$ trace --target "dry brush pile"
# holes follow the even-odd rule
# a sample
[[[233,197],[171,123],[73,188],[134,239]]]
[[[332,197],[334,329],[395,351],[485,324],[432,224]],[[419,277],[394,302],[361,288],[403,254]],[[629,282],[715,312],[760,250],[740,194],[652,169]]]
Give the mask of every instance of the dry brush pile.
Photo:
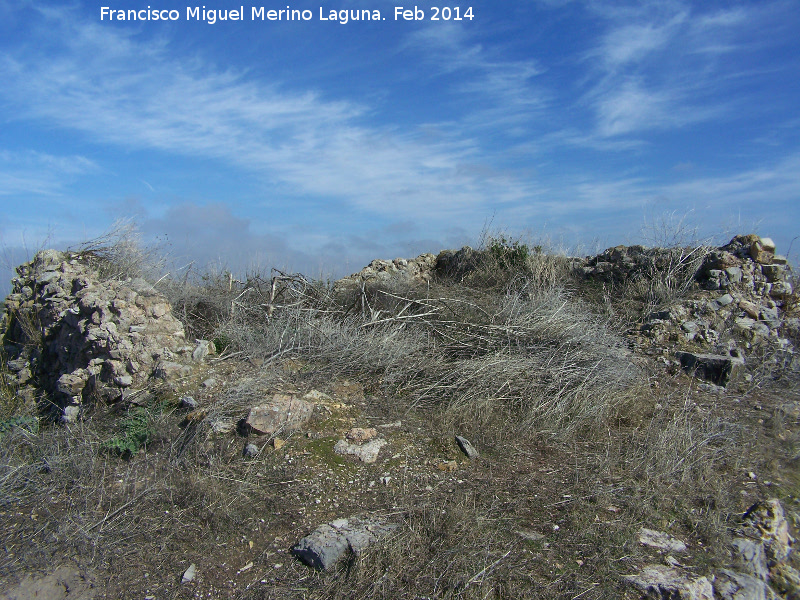
[[[300,276],[275,272],[271,278],[254,277],[241,284],[216,288],[226,298],[213,303],[222,307],[213,335],[228,351],[269,362],[284,357],[308,361],[319,374],[359,378],[378,383],[386,393],[403,398],[409,407],[442,408],[452,421],[472,427],[498,418],[529,428],[557,430],[567,436],[583,427],[601,421],[639,377],[623,339],[587,305],[562,286],[540,284],[521,275],[510,280],[500,289],[482,289],[446,280],[421,286],[367,284],[334,291]]]

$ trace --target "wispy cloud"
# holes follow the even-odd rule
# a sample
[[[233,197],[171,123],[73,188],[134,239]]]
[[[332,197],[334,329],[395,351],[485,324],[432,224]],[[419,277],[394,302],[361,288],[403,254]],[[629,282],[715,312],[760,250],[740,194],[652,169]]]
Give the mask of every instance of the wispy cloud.
[[[31,194],[54,195],[59,194],[67,183],[80,175],[91,172],[95,172],[99,169],[95,162],[82,156],[57,156],[45,153],[33,151],[14,152],[6,150],[0,150],[0,196],[18,194]]]
[[[50,41],[40,49],[28,47],[0,59],[0,75],[6,83],[0,95],[15,106],[17,118],[41,120],[84,133],[92,140],[125,148],[161,150],[182,155],[216,158],[263,176],[266,180],[288,185],[291,193],[344,199],[365,210],[391,214],[401,201],[410,210],[446,211],[473,208],[491,197],[522,198],[528,193],[527,184],[507,175],[495,178],[475,177],[467,167],[483,161],[476,140],[464,137],[430,140],[423,128],[396,129],[389,126],[368,125],[364,106],[348,101],[330,100],[311,90],[306,92],[286,91],[278,82],[270,85],[245,78],[243,73],[219,70],[197,59],[179,61],[168,56],[166,41],[146,45],[115,28],[74,20],[70,10],[43,9]],[[494,75],[507,96],[512,96],[520,78],[495,70]]]
[[[742,100],[734,94],[736,76],[745,72],[749,77],[765,69],[736,59],[753,52],[754,44],[763,45],[771,42],[762,38],[764,23],[776,19],[774,4],[708,10],[686,2],[673,1],[620,6],[597,2],[589,4],[608,25],[607,31],[584,57],[592,66],[589,77],[590,84],[583,101],[595,111],[596,136],[642,135],[651,131],[678,129],[694,123],[735,119],[740,112],[735,109]]]
[[[462,24],[451,22],[445,24],[431,23],[408,36],[403,47],[403,51],[411,53],[431,68],[430,77],[453,73],[461,75],[460,81],[451,85],[447,92],[456,95],[460,105],[474,107],[459,119],[459,125],[469,131],[491,130],[497,135],[523,136],[531,133],[531,126],[544,118],[545,111],[550,105],[550,94],[543,85],[538,84],[536,78],[547,70],[531,56],[514,59],[501,55],[498,49],[490,50],[472,39]]]

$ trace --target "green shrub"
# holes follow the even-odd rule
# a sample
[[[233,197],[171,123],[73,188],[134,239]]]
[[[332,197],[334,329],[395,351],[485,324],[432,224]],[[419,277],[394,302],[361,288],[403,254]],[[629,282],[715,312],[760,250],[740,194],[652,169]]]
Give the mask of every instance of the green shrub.
[[[500,268],[508,270],[526,270],[528,260],[532,253],[528,245],[523,243],[519,240],[513,240],[502,234],[498,237],[489,237],[487,241],[487,249]],[[540,252],[542,247],[538,247]]]
[[[39,419],[32,416],[14,416],[0,421],[0,436],[10,431],[15,428],[18,428],[34,434],[38,432],[39,428]]]
[[[129,409],[126,416],[119,423],[120,433],[103,444],[104,449],[123,458],[129,458],[135,454],[142,448],[148,446],[155,434],[155,419],[162,413],[165,406],[165,402],[155,403],[152,407],[137,406]]]

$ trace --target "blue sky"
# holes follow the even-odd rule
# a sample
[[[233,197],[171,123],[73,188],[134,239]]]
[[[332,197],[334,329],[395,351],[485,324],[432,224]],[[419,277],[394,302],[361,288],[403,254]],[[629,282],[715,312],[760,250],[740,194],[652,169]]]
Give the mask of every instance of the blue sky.
[[[668,213],[685,215],[706,234],[756,232],[773,237],[784,253],[800,229],[800,16],[796,1],[706,1],[542,0],[471,2],[473,19],[431,21],[433,3],[418,2],[427,17],[421,21],[394,20],[395,4],[380,0],[317,0],[288,6],[313,11],[311,21],[251,21],[251,7],[285,8],[287,4],[244,4],[245,20],[214,23],[187,19],[187,3],[0,0],[0,241],[8,257],[44,244],[58,247],[103,233],[119,217],[135,217],[146,239],[166,240],[174,258],[216,262],[238,269],[277,265],[314,275],[351,273],[373,258],[409,256],[475,241],[486,223],[515,234],[600,246],[641,241],[642,223]],[[101,5],[117,9],[176,9],[178,21],[100,21]],[[386,20],[340,23],[318,19],[331,10],[378,10]],[[234,9],[242,5],[225,2],[205,8]]]

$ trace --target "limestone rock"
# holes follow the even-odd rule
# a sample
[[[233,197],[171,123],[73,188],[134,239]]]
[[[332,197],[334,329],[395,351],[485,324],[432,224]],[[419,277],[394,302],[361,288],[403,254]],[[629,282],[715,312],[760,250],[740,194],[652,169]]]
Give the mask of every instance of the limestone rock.
[[[737,565],[742,572],[757,578],[766,582],[769,573],[768,569],[767,560],[763,544],[747,538],[740,538],[733,539],[732,545],[734,550],[734,558]]]
[[[752,576],[727,569],[722,569],[716,575],[714,583],[714,590],[720,600],[771,600],[775,598],[774,594],[767,584],[762,580]]]
[[[233,432],[236,428],[236,422],[232,420],[228,419],[216,419],[210,423],[211,430],[214,434],[221,435],[227,434]],[[201,411],[204,413],[206,411]]]
[[[195,362],[203,362],[205,358],[216,353],[216,349],[214,344],[206,340],[196,340],[196,345],[192,353],[192,360]]]
[[[181,583],[184,584],[188,583],[194,580],[196,575],[196,566],[193,562],[185,571],[182,576]]]
[[[386,445],[387,441],[381,438],[377,438],[363,444],[358,444],[350,443],[345,440],[339,440],[334,446],[334,452],[340,455],[350,455],[354,456],[366,464],[370,464],[376,462],[377,458],[382,447]]]
[[[778,563],[770,572],[770,582],[785,595],[788,600],[800,600],[800,572],[786,563]]]
[[[792,549],[793,540],[789,534],[788,524],[780,501],[776,499],[772,499],[757,503],[750,507],[746,512],[743,519],[745,533],[761,539],[766,551],[767,559],[772,562],[783,562],[787,560]]]
[[[299,541],[292,549],[292,553],[309,566],[323,570],[328,570],[332,568],[342,559],[350,554],[358,555],[370,546],[389,535],[397,526],[376,519],[368,518],[363,519],[353,517],[346,519],[338,519],[330,523],[321,525],[313,532]]]
[[[49,574],[38,577],[28,575],[16,586],[4,589],[0,594],[0,600],[27,600],[31,599],[50,600],[89,600],[100,597],[102,593],[93,580],[74,565],[68,564],[59,567]]]
[[[473,446],[466,438],[456,435],[455,440],[463,453],[470,459],[479,458],[479,453]]]
[[[687,548],[686,544],[664,532],[657,531],[645,528],[641,528],[638,534],[637,538],[640,544],[650,547],[670,552],[685,552]]]
[[[627,576],[623,578],[638,588],[644,593],[659,600],[714,600],[713,584],[706,576],[694,577],[676,568],[660,565],[648,565],[635,575]]]
[[[246,421],[251,430],[257,434],[270,435],[280,431],[290,431],[299,429],[309,420],[313,413],[313,404],[297,398],[291,395],[281,394],[275,394],[270,402],[251,408]]]
[[[195,398],[189,395],[185,395],[180,398],[180,404],[181,408],[186,408],[192,410],[196,410],[199,405]]]
[[[371,440],[378,434],[375,428],[351,428],[346,435],[346,439],[357,444],[362,444]]]
[[[13,290],[5,302],[6,315],[0,333],[11,364],[21,364],[16,371],[19,383],[33,385],[44,392],[66,418],[65,408],[89,400],[116,401],[127,388],[140,389],[147,386],[153,375],[182,376],[192,369],[180,363],[179,355],[185,346],[184,326],[174,317],[167,299],[144,281],[109,279],[101,276],[102,260],[91,253],[64,253],[52,250],[38,252],[32,261],[18,267]],[[72,410],[67,421],[76,415]]]
[[[258,456],[260,452],[259,447],[255,444],[249,443],[244,446],[243,452],[243,457],[248,458],[253,458]]]
[[[718,385],[725,386],[730,380],[735,368],[743,364],[743,360],[737,356],[695,353],[679,351],[675,356],[680,361],[682,369],[690,374],[709,381]]]
[[[478,268],[482,259],[479,251],[473,250],[470,246],[465,246],[458,250],[443,250],[436,258],[436,272],[441,276],[458,281],[462,281],[467,276]]]
[[[366,284],[381,284],[404,283],[418,284],[430,281],[436,262],[436,258],[433,254],[425,253],[413,259],[407,259],[397,258],[391,261],[378,259],[374,260],[366,267],[359,272],[338,280],[333,287],[337,293]]]

